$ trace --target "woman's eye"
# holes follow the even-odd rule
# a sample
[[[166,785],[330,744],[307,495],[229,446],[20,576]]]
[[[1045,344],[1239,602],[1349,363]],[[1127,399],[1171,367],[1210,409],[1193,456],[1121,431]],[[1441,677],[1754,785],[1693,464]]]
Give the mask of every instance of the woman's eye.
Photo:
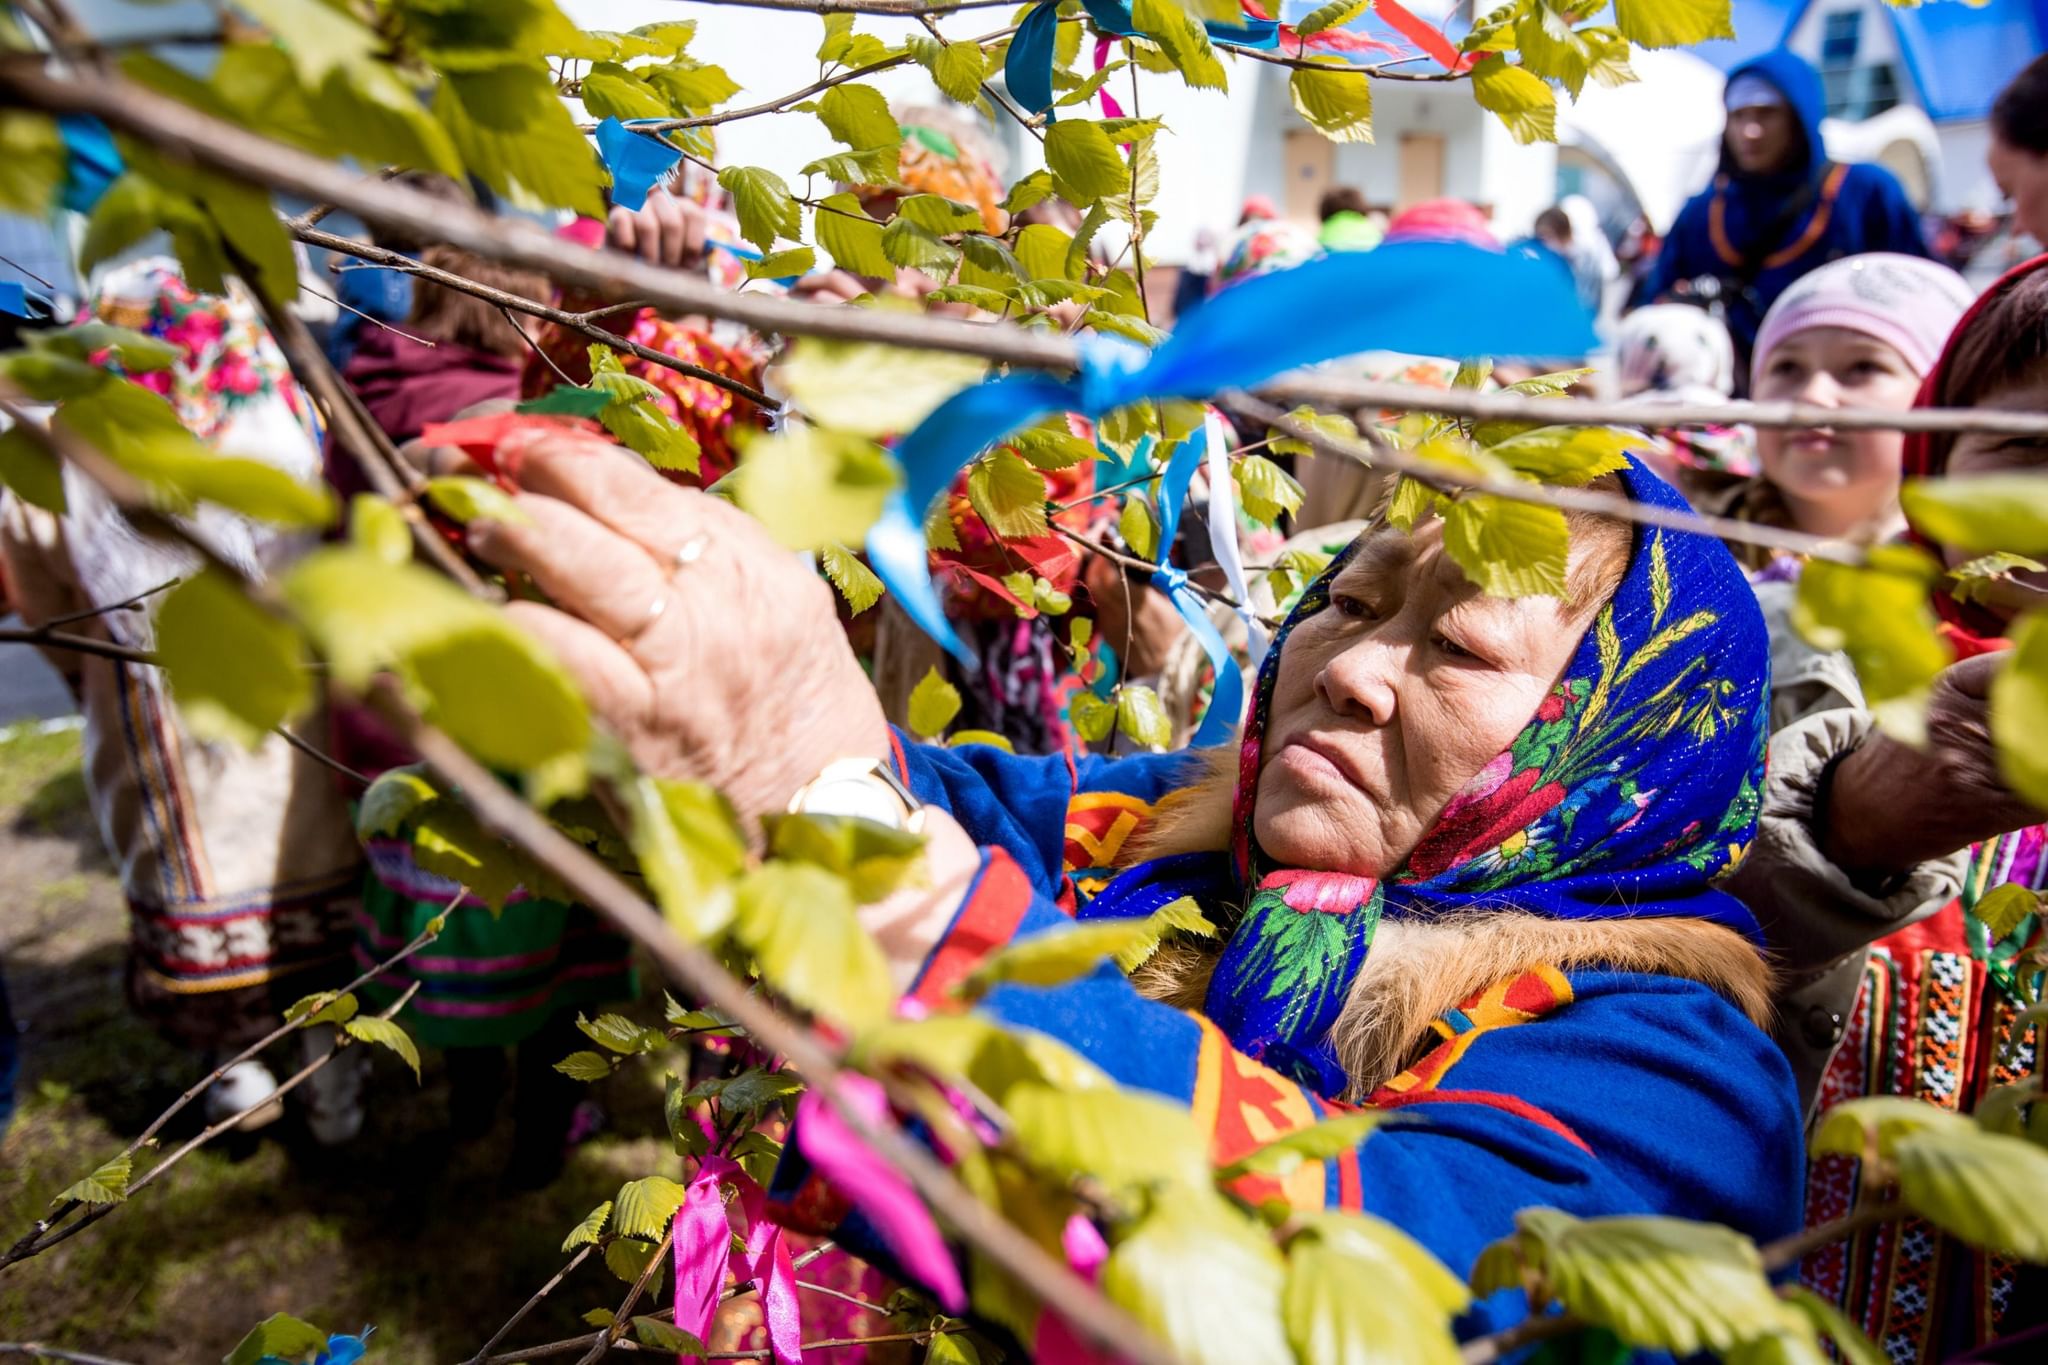
[[[1371,605],[1362,599],[1348,595],[1339,594],[1332,597],[1332,602],[1340,614],[1353,619],[1376,619],[1377,614]]]
[[[1464,659],[1478,658],[1474,653],[1445,636],[1439,635],[1434,637],[1434,643],[1441,652],[1450,657]]]

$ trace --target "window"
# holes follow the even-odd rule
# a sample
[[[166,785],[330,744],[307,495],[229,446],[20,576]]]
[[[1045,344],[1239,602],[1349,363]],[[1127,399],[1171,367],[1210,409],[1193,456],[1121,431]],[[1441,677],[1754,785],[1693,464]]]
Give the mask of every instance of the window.
[[[1854,65],[1859,45],[1862,14],[1860,9],[1830,13],[1824,16],[1821,46],[1821,65],[1824,70],[1850,67]]]

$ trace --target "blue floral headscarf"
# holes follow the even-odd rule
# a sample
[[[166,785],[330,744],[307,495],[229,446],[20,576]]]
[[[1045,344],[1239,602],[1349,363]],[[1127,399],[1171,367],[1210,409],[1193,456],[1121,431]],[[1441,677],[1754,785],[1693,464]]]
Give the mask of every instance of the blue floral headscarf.
[[[1289,614],[1264,662],[1241,750],[1235,833],[1227,881],[1245,907],[1212,978],[1204,1009],[1240,1050],[1331,1096],[1349,1086],[1328,1038],[1383,919],[1509,909],[1563,919],[1686,917],[1722,924],[1759,941],[1758,925],[1741,903],[1708,883],[1740,859],[1756,827],[1767,734],[1768,637],[1751,589],[1728,551],[1711,537],[1638,526],[1624,580],[1588,627],[1567,669],[1516,739],[1455,796],[1399,869],[1385,879],[1278,867],[1257,848],[1251,810],[1279,659],[1294,626],[1328,606],[1331,583],[1356,551],[1356,542],[1333,561]],[[1200,897],[1224,879],[1211,854],[1134,869],[1136,900],[1149,903],[1177,884]],[[1644,505],[1684,509],[1682,498],[1634,461],[1621,477],[1630,496]],[[1094,914],[1130,913],[1140,907],[1112,883]]]

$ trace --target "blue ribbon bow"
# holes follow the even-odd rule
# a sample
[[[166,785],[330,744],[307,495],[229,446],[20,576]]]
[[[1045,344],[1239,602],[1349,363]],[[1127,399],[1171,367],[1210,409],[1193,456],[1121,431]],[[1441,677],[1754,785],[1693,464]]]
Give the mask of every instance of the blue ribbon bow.
[[[1387,244],[1369,252],[1340,253],[1232,285],[1187,318],[1154,350],[1095,334],[1077,337],[1080,365],[1072,379],[1030,372],[991,379],[953,395],[904,438],[895,452],[906,478],[869,534],[867,548],[872,568],[921,629],[971,667],[971,656],[947,621],[929,572],[922,518],[933,500],[977,453],[1048,413],[1072,411],[1090,419],[1147,398],[1199,398],[1255,384],[1300,366],[1376,349],[1444,356],[1584,356],[1598,341],[1566,275],[1531,259],[1457,242],[1417,241]]]
[[[612,175],[612,202],[634,213],[644,206],[648,192],[665,178],[681,158],[681,151],[664,140],[639,133],[615,117],[607,117],[596,127],[595,138],[599,154]]]
[[[1013,98],[1031,113],[1049,112],[1053,104],[1052,69],[1060,0],[1045,0],[1028,15],[1014,35],[1005,58],[1005,82]],[[1205,20],[1203,26],[1211,40],[1228,45],[1257,49],[1272,49],[1278,46],[1279,22],[1248,18],[1236,25]],[[1142,36],[1134,25],[1129,0],[1083,0],[1084,7],[1098,30],[1123,37]]]

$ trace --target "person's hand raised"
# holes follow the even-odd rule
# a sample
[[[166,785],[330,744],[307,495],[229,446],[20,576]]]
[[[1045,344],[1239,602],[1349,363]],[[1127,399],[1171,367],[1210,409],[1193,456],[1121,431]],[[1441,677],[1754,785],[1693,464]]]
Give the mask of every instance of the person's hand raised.
[[[506,609],[553,650],[582,686],[594,710],[650,774],[708,782],[723,790],[749,822],[785,807],[792,794],[834,758],[887,756],[891,743],[878,700],[845,639],[826,583],[800,557],[776,544],[756,521],[718,498],[670,484],[634,456],[594,435],[546,432],[518,438],[499,449],[500,471],[517,484],[516,502],[530,523],[472,522],[468,543],[484,559],[509,573],[528,574],[554,605],[515,600]]]
[[[703,206],[658,187],[650,190],[642,209],[633,212],[614,205],[607,218],[607,244],[638,255],[650,263],[675,267],[695,267],[704,260],[710,220]]]
[[[1827,828],[1819,832],[1823,850],[1838,866],[1853,872],[1898,873],[1985,839],[2047,821],[2048,817],[2010,790],[2001,776],[1990,727],[1989,689],[2006,656],[1989,653],[1955,663],[1938,675],[1927,706],[1927,747],[1921,750],[1878,734],[1840,761],[1831,778],[1826,806]]]

